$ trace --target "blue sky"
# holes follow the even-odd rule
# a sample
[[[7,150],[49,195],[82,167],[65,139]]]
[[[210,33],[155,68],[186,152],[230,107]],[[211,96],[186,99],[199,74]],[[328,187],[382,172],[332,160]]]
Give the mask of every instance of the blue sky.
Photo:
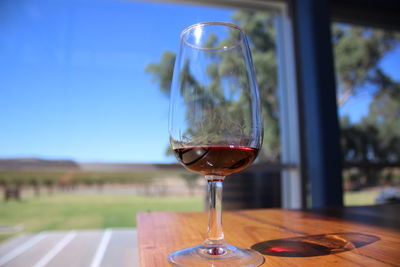
[[[177,51],[181,29],[201,21],[229,21],[233,10],[152,2],[89,0],[1,0],[0,5],[0,113],[0,157],[36,157],[52,159],[71,159],[81,161],[142,162],[171,162],[175,160],[165,156],[165,150],[168,144],[167,122],[168,118],[168,100],[159,90],[144,71],[147,64],[157,62],[165,50]],[[343,107],[340,114],[349,114],[354,121],[367,112],[369,99],[365,99]],[[387,69],[392,71],[399,68],[400,48],[384,61]]]
[[[168,100],[159,90],[144,71],[147,64],[158,61],[164,50],[176,51],[179,44],[179,36],[182,29],[194,23],[212,20],[229,20],[232,10],[180,5],[126,1],[85,1],[3,0],[0,4],[0,56],[1,60],[0,99],[0,157],[21,157],[66,158],[83,161],[152,162],[168,162],[173,160],[165,157],[165,150],[168,144],[167,122],[168,118]]]

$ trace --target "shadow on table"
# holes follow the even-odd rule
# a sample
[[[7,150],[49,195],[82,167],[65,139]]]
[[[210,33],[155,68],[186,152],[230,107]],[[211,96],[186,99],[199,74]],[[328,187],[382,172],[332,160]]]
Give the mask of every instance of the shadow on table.
[[[357,233],[332,233],[330,234],[312,235],[266,241],[258,243],[252,246],[253,249],[265,255],[285,257],[307,257],[320,256],[339,253],[352,250],[364,246],[368,245],[381,239],[377,236]]]

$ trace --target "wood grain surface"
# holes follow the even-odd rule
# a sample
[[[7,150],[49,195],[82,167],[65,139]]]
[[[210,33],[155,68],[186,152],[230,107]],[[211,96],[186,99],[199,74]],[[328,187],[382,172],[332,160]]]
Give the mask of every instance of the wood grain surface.
[[[263,254],[265,259],[263,266],[400,266],[400,230],[395,227],[386,227],[374,225],[367,223],[351,221],[351,216],[347,219],[309,212],[271,209],[263,210],[248,210],[229,212],[224,212],[223,217],[225,238],[227,242],[242,248],[254,248]],[[167,259],[168,254],[178,249],[196,245],[204,241],[207,225],[207,213],[187,213],[151,212],[138,214],[138,232],[141,267],[148,267],[169,266]]]

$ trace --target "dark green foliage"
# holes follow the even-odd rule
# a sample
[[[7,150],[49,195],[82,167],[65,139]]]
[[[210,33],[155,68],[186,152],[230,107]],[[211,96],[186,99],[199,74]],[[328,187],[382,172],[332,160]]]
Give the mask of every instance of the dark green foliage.
[[[159,64],[149,64],[146,68],[146,72],[152,73],[155,81],[159,83],[160,89],[160,90],[168,96],[170,90],[173,73],[173,69],[176,56],[175,55],[175,54],[169,51],[165,51],[163,55]]]
[[[379,63],[385,54],[400,43],[400,34],[398,33],[376,29],[338,24],[333,24],[333,38],[335,58],[336,73],[339,81],[338,87],[339,95],[343,97],[339,100],[341,105],[346,101],[348,97],[361,90],[364,90],[364,86],[371,83],[379,87],[385,84],[384,80],[391,80],[383,72]]]

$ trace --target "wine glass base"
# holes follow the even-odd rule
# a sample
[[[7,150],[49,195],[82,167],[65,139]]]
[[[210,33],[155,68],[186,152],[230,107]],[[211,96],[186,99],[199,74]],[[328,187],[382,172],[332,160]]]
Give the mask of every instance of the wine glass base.
[[[181,267],[193,267],[191,266],[200,267],[225,267],[240,266],[253,267],[261,265],[264,261],[264,257],[254,250],[246,249],[241,249],[226,243],[219,246],[214,246],[206,244],[203,244],[196,246],[179,250],[172,253],[168,256],[168,261],[172,266]]]

